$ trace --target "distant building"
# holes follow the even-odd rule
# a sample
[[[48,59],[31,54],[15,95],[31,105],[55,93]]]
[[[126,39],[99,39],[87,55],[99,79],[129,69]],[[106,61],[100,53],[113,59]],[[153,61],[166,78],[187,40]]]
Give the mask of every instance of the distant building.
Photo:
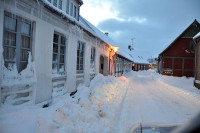
[[[101,32],[94,26],[85,19],[79,15],[81,5],[83,4],[82,0],[0,0],[0,103],[3,103],[8,100],[12,104],[18,104],[32,100],[35,103],[39,103],[45,101],[50,100],[59,94],[70,93],[76,91],[78,85],[82,83],[88,86],[92,78],[96,75],[100,73],[104,75],[108,75],[114,73],[114,62],[116,53],[112,48],[116,44],[108,36]]]
[[[194,82],[194,86],[200,89],[200,32],[197,36],[196,35],[194,39],[196,44],[195,51],[195,73],[194,78],[195,76]]]
[[[132,65],[132,69],[133,71],[148,70],[150,67],[150,65],[147,59],[146,59],[142,56],[140,56],[133,54],[133,58],[134,62]]]
[[[195,50],[193,38],[199,31],[200,33],[200,25],[198,21],[196,20],[188,27],[165,49],[159,54],[158,65],[158,72],[164,75],[179,76],[179,77],[183,76],[192,77],[194,76],[195,52]]]

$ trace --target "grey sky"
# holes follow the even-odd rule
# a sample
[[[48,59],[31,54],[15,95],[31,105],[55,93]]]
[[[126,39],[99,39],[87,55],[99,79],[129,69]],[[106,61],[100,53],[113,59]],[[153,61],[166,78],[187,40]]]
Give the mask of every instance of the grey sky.
[[[107,18],[103,20],[98,22],[97,27],[105,32],[109,32],[109,35],[112,39],[120,44],[121,48],[127,49],[127,48],[131,43],[131,38],[135,38],[133,43],[135,51],[139,52],[141,55],[150,57],[151,56],[155,57],[179,35],[184,30],[196,19],[200,22],[200,0],[101,0],[93,2],[90,0],[84,0],[84,3],[88,2],[92,2],[91,5],[100,7],[104,10],[103,4],[107,4],[110,5],[110,11],[114,13],[116,16],[112,18]],[[98,15],[91,18],[85,18],[90,21],[96,17],[98,17]]]

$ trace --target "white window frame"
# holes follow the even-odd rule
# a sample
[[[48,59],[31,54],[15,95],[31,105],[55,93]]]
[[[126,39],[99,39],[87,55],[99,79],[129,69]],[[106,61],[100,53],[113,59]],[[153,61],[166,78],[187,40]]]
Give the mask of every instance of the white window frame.
[[[73,7],[74,7],[72,2],[70,2],[70,16],[73,16]]]
[[[69,8],[70,4],[69,6],[69,0],[66,0],[66,13],[69,14],[69,10],[70,6]]]
[[[95,68],[95,63],[96,51],[95,47],[91,47],[91,51],[90,64],[90,69]]]
[[[32,52],[32,22],[21,17],[13,15],[13,14],[6,12],[4,12],[4,27],[3,46],[4,51],[3,53],[4,59],[4,63],[5,67],[9,69],[13,69],[13,65],[16,64],[18,72],[20,72],[26,68],[27,67],[29,54],[30,53]],[[11,20],[14,22],[15,20],[14,29],[11,29],[11,27],[7,27],[10,23],[12,27],[13,26]],[[14,35],[16,39],[12,40],[14,38],[9,38],[12,37],[7,35]],[[6,18],[8,18],[7,21],[10,20],[9,22],[5,22],[6,20]],[[24,33],[27,32],[27,28],[29,28],[28,31],[28,33]],[[9,51],[12,49],[14,49],[14,51]]]
[[[77,9],[76,5],[74,5],[73,10],[73,16],[76,20],[77,14]]]
[[[57,4],[58,0],[53,0],[53,4],[56,8],[58,4],[58,2]]]
[[[63,4],[62,0],[58,0],[58,8],[62,10],[62,4]]]
[[[80,41],[78,41],[77,50],[77,60],[76,69],[78,74],[84,73],[84,63],[85,61],[84,62],[85,57],[84,53],[85,55],[85,43],[84,43]]]
[[[52,61],[52,70],[56,69],[54,70],[56,70],[56,73],[63,74],[65,73],[65,67],[66,51],[66,38],[63,34],[56,32],[54,32],[53,46]],[[55,41],[55,36],[58,36],[58,39],[56,40]],[[61,71],[61,67],[62,65],[64,70],[62,71]],[[63,59],[61,61],[61,57],[62,55]],[[55,72],[53,71],[52,71],[53,75]],[[57,50],[56,48],[57,46]],[[57,58],[56,56],[57,54]],[[57,60],[54,60],[55,59]]]

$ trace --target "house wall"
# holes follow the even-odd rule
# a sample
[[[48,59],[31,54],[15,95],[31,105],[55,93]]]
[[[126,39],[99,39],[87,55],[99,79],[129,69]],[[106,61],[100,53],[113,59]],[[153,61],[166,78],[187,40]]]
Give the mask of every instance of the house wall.
[[[134,63],[134,67],[133,65],[132,70],[136,71],[143,70],[148,70],[149,68],[149,64],[144,64]]]
[[[6,1],[2,0],[0,2],[0,35],[0,57],[1,61],[0,70],[1,74],[3,63],[2,53],[3,33],[3,29],[4,11],[7,11],[21,17],[33,22],[33,32],[32,49],[32,53],[34,65],[34,71],[36,83],[32,86],[34,95],[35,103],[39,103],[43,101],[50,100],[52,96],[53,88],[53,82],[54,78],[59,79],[64,79],[65,91],[70,93],[75,91],[79,83],[84,83],[87,87],[89,84],[91,79],[90,68],[90,64],[91,46],[96,48],[95,70],[95,74],[99,73],[99,59],[101,54],[105,57],[105,75],[109,74],[108,73],[108,61],[106,58],[108,57],[107,50],[104,46],[105,44],[98,39],[91,36],[75,25],[71,24],[64,20],[59,16],[51,12],[44,7],[42,3],[37,3],[36,1],[22,0],[17,1],[13,0]],[[66,37],[66,47],[65,70],[65,74],[61,76],[56,76],[52,75],[52,62],[53,40],[54,32],[58,32],[62,34]],[[84,63],[84,74],[77,74],[76,72],[77,50],[77,46],[79,40],[85,44]],[[0,84],[2,80],[1,78]]]
[[[200,37],[198,37],[194,40],[196,40],[196,45],[197,43],[196,48],[195,53],[196,51],[195,57],[196,63],[195,68],[196,66],[195,71],[195,78],[194,85],[198,88],[200,89]]]
[[[163,57],[162,63],[163,69],[162,67],[163,73],[164,75],[181,76],[185,76],[190,77],[194,76],[194,62],[195,64],[194,58],[195,52],[190,50],[190,40],[191,42],[192,38],[179,38],[173,45],[164,52],[162,57]]]

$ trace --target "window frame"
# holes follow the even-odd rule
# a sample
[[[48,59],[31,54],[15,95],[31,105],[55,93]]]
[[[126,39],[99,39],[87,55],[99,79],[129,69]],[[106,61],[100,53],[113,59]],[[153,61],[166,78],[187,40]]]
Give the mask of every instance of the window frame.
[[[94,62],[94,69],[96,65],[95,56],[96,58],[96,48],[95,47],[91,47],[91,51],[90,62],[90,69],[92,69],[92,64],[93,66],[92,62],[93,64]]]
[[[63,4],[62,0],[58,0],[58,7],[61,11],[62,10],[62,6]]]
[[[4,62],[4,66],[7,68],[5,65],[6,62],[16,64],[17,69],[18,73],[19,73],[24,70],[27,66],[28,64],[28,60],[29,56],[28,54],[27,60],[22,60],[21,57],[22,51],[25,50],[31,54],[32,56],[32,48],[33,30],[33,22],[24,18],[21,17],[5,11],[4,13],[3,30],[3,50],[4,50],[3,54]],[[5,42],[5,33],[7,32],[16,34],[15,35],[15,46],[10,46],[10,44],[6,45]],[[5,25],[5,20],[6,16],[10,18],[15,19],[16,24],[15,25],[15,31],[10,30],[12,29],[7,29]],[[15,48],[15,54],[13,60],[11,59],[6,59],[5,55],[4,57],[5,47],[10,48]],[[29,48],[26,48],[22,46],[22,36],[28,37],[29,39]],[[29,25],[29,33],[28,35],[22,32],[21,29],[23,23],[25,23]],[[20,68],[22,67],[24,63],[26,63],[26,67],[24,68]]]
[[[53,0],[53,4],[56,8],[58,5],[58,0]]]
[[[81,74],[84,73],[84,68],[85,70],[84,66],[85,62],[85,43],[80,41],[78,41],[77,48],[77,55],[76,66],[76,70],[77,74]],[[80,49],[79,45],[81,45],[81,49]],[[81,56],[81,51],[83,52]],[[82,59],[82,63],[81,62],[81,57]],[[82,65],[82,69],[81,70],[81,65]]]
[[[70,7],[69,14],[71,16],[73,16],[73,9],[74,5],[71,1],[70,3]]]
[[[77,7],[78,6],[74,5],[73,10],[73,16],[76,20],[77,14]]]
[[[65,36],[61,33],[55,31],[53,37],[53,46],[54,48],[54,44],[58,45],[57,46],[57,52],[54,52],[54,49],[53,49],[52,54],[52,70],[54,69],[53,65],[57,65],[56,66],[57,73],[62,74],[64,74],[66,70],[65,71],[66,57],[66,49],[67,45],[65,44],[67,44],[67,40]],[[54,42],[54,36],[57,35],[58,35],[58,42]],[[60,56],[64,56],[64,62],[62,63],[60,62],[61,60],[60,61]],[[64,67],[64,71],[60,72],[60,66],[63,65]],[[65,38],[64,39],[64,44],[61,44],[61,37]],[[64,47],[64,54],[62,53],[61,52],[61,47]],[[54,54],[55,54],[57,55],[56,60],[55,62],[54,59]],[[54,75],[53,71],[52,72]]]
[[[70,5],[69,4],[69,0],[66,0],[66,13],[69,14]]]

